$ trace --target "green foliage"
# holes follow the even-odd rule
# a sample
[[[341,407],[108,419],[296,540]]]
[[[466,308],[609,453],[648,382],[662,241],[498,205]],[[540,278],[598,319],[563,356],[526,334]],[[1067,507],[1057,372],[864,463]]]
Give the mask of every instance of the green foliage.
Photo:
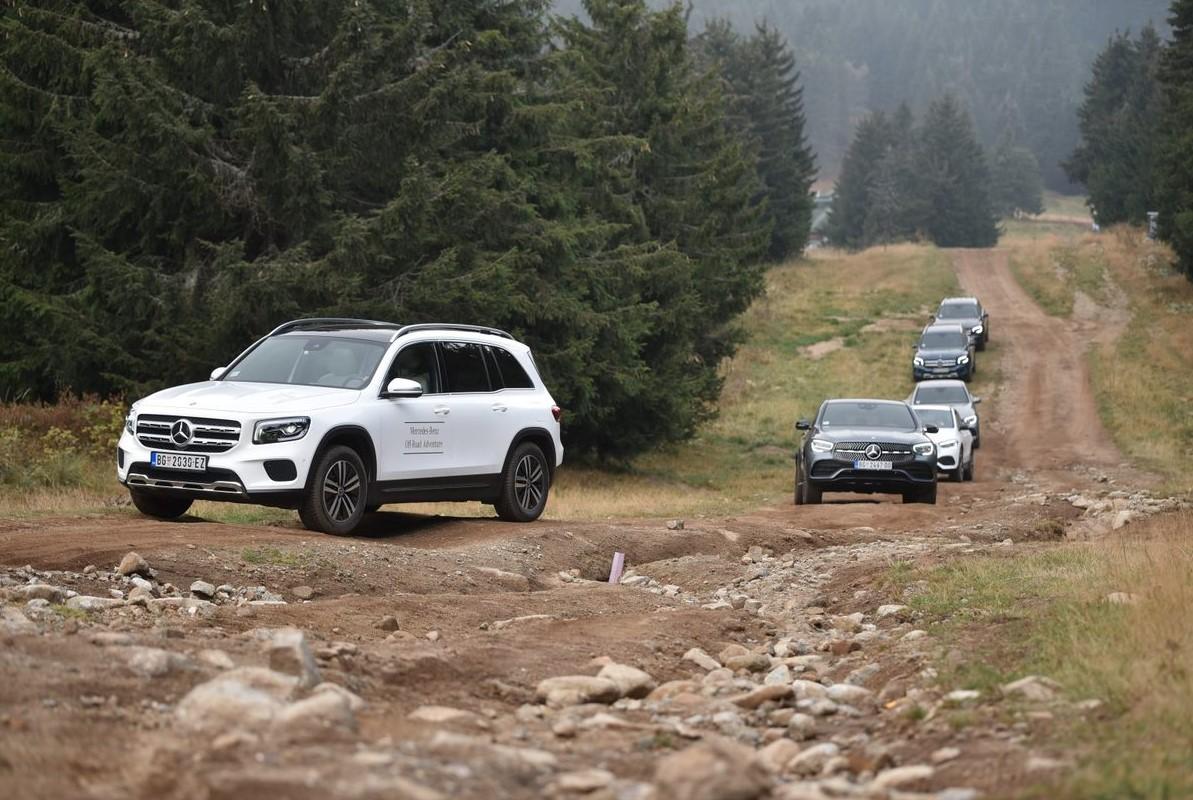
[[[0,340],[23,344],[0,352],[0,397],[54,398],[65,390],[133,395],[204,376],[282,319],[327,313],[409,321],[470,321],[506,327],[534,347],[548,383],[567,412],[568,447],[619,457],[690,434],[718,397],[718,365],[739,339],[733,321],[762,290],[762,264],[774,227],[792,248],[803,245],[800,203],[808,175],[760,168],[757,154],[801,140],[798,91],[782,41],[768,34],[770,55],[761,70],[780,116],[763,134],[735,126],[720,80],[695,66],[680,8],[654,12],[637,0],[594,0],[587,9],[592,22],[548,21],[545,0],[478,3],[467,0],[383,0],[249,3],[52,0],[0,8]]]
[[[1157,74],[1162,48],[1157,31],[1148,25],[1135,40],[1127,33],[1115,34],[1094,62],[1091,77],[1085,88],[1085,99],[1079,111],[1081,142],[1064,166],[1071,179],[1087,187],[1089,205],[1096,221],[1104,226],[1123,222],[1137,224],[1146,222],[1148,211],[1155,210],[1154,181],[1158,125],[1163,105]]]
[[[1000,217],[1009,217],[1021,212],[1034,215],[1043,214],[1043,185],[1038,161],[1030,149],[1017,145],[1012,135],[1008,133],[1000,141],[990,158],[991,185],[990,192],[994,213]]]
[[[969,117],[954,98],[947,96],[932,104],[920,127],[916,128],[910,111],[903,106],[893,119],[878,111],[861,122],[848,152],[836,188],[827,229],[829,240],[840,246],[857,249],[923,235],[941,247],[987,247],[997,242],[999,234],[991,203],[988,166]]]
[[[1162,56],[1159,77],[1163,93],[1167,101],[1160,128],[1156,174],[1160,235],[1171,244],[1177,255],[1179,268],[1193,281],[1193,3],[1189,0],[1173,0],[1171,11],[1172,41]]]

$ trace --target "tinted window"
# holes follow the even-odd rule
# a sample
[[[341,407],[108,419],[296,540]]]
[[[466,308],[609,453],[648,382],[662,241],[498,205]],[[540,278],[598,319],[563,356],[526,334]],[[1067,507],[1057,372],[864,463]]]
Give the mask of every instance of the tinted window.
[[[436,358],[434,343],[424,342],[410,345],[402,349],[394,360],[385,382],[386,385],[397,377],[416,381],[422,386],[425,394],[434,394],[442,391]]]
[[[939,331],[932,331],[923,333],[920,344],[922,349],[966,349],[968,345],[968,337],[961,332]]]
[[[491,387],[481,346],[477,344],[457,342],[441,342],[439,346],[445,375],[446,391],[454,393],[477,392],[490,392]]]
[[[359,389],[368,384],[387,348],[388,344],[367,340],[321,336],[309,337],[291,335],[274,337],[263,342],[234,367],[223,379],[231,381],[278,383]]]
[[[859,402],[835,402],[828,404],[825,408],[821,422],[822,428],[877,427],[910,430],[918,427],[910,410],[903,404]]]
[[[969,402],[970,398],[966,389],[959,386],[920,386],[916,391],[914,399],[915,404],[964,404]]]
[[[953,412],[949,410],[932,409],[926,410],[921,409],[916,412],[917,415],[925,425],[931,425],[943,429],[952,429],[956,427]]]
[[[505,389],[529,389],[534,388],[533,382],[512,353],[500,347],[492,346],[485,346],[492,359],[490,363],[496,365],[501,384]],[[496,385],[498,376],[494,375],[494,382]]]

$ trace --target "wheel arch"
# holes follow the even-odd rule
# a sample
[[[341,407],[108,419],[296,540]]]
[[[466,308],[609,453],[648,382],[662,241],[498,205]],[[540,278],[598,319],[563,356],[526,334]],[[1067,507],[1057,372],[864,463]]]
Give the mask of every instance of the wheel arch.
[[[368,473],[368,484],[374,483],[378,477],[376,451],[371,435],[364,427],[357,425],[340,425],[334,427],[325,433],[312,458],[305,485],[310,488],[315,468],[326,451],[335,445],[345,445],[355,450],[363,462]]]
[[[540,427],[531,427],[520,430],[513,438],[503,462],[502,475],[508,470],[512,456],[517,447],[524,443],[529,442],[533,443],[540,447],[547,459],[549,473],[553,477],[556,467],[557,455],[554,440],[549,431]]]

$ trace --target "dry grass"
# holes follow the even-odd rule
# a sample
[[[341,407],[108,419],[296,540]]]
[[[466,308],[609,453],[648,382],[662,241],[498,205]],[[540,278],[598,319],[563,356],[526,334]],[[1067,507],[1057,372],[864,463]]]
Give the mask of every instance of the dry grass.
[[[945,624],[936,627],[945,638],[963,642],[976,653],[970,662],[946,674],[957,686],[990,691],[999,683],[1029,674],[1044,674],[1060,682],[1069,700],[1097,699],[1103,702],[1096,725],[1072,719],[1062,739],[1088,755],[1061,787],[1049,787],[1043,797],[1193,797],[1193,614],[1193,514],[1160,517],[1133,527],[1130,533],[1087,544],[1077,544],[1006,557],[973,557],[924,571],[903,567],[892,572],[891,579],[901,586],[925,579],[928,587],[909,602],[916,609]],[[1116,591],[1132,595],[1133,604],[1112,604],[1105,598]]]
[[[1003,243],[1010,252],[1009,258],[1010,266],[1018,281],[1048,314],[1060,317],[1069,317],[1073,314],[1078,291],[1096,302],[1106,300],[1107,263],[1104,247],[1107,236],[1093,234],[1075,234],[1071,229],[1062,233],[1053,233],[1027,238],[1016,236],[1010,238]]]

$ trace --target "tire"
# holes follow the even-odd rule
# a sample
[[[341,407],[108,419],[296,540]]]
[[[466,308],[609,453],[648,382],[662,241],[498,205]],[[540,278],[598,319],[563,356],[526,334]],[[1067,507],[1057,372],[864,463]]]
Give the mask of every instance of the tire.
[[[804,485],[804,504],[813,505],[817,505],[822,503],[823,492],[820,488],[813,486],[805,475]]]
[[[928,487],[907,491],[903,493],[903,503],[930,504],[935,505],[937,500],[937,486],[935,483]]]
[[[964,466],[958,466],[957,468],[949,473],[949,480],[952,482],[962,482],[964,479]]]
[[[986,350],[986,338],[980,338],[976,344],[976,350],[981,352]]]
[[[972,482],[975,477],[975,463],[971,452],[971,456],[967,466],[963,471],[963,480],[967,482]]]
[[[366,512],[366,500],[369,480],[365,465],[356,451],[346,446],[338,445],[330,448],[319,458],[309,480],[298,510],[300,518],[307,529],[339,536],[350,534],[358,525]]]
[[[192,505],[193,500],[189,498],[182,498],[152,493],[130,490],[130,496],[134,505],[142,514],[160,519],[176,519],[184,515]]]
[[[540,447],[532,442],[524,442],[516,447],[509,459],[506,470],[502,477],[499,497],[494,505],[499,518],[511,522],[531,522],[539,518],[544,511],[548,498],[551,480],[551,469]]]
[[[980,449],[981,445],[979,432],[975,429],[972,447],[975,450]]]
[[[801,479],[801,470],[797,461],[795,471],[794,494],[794,505],[803,505],[804,501],[802,489],[803,485]]]

